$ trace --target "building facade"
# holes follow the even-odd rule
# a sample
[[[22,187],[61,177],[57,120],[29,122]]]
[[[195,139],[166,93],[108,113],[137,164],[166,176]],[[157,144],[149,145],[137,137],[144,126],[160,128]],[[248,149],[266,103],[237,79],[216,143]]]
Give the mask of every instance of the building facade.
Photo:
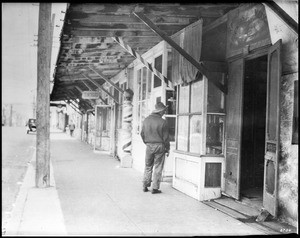
[[[143,120],[151,113],[156,103],[160,101],[169,106],[165,117],[170,127],[171,149],[164,166],[163,178],[171,183],[174,188],[200,201],[218,198],[224,194],[238,200],[242,197],[255,197],[261,201],[261,207],[268,211],[273,217],[279,217],[293,225],[297,224],[298,218],[298,35],[289,26],[264,4],[243,4],[204,28],[201,19],[170,37],[197,60],[201,62],[207,73],[202,75],[165,41],[162,41],[141,56],[174,84],[172,89],[142,62],[137,59],[111,80],[118,87],[113,87],[109,82],[102,85],[109,93],[102,92],[95,102],[94,110],[82,116],[81,139],[92,145],[95,151],[106,151],[122,162],[125,148],[130,157],[125,167],[132,167],[143,172],[145,148],[140,135],[140,131]],[[115,88],[131,89],[134,93],[130,104],[124,103],[123,94]],[[299,18],[296,5],[282,5],[294,19]],[[130,105],[128,121],[124,115],[126,106]],[[123,124],[126,120],[130,124],[125,132]],[[130,138],[130,143],[124,144],[124,137]]]

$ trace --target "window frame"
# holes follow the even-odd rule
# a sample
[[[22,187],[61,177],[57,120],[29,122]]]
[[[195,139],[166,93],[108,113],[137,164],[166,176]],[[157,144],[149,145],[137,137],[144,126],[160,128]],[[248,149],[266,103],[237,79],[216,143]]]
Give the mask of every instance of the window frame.
[[[176,123],[175,142],[175,152],[179,153],[193,156],[198,157],[224,157],[225,151],[225,134],[226,116],[225,107],[223,112],[207,112],[208,106],[207,102],[208,98],[208,80],[204,75],[203,78],[198,80],[194,80],[187,85],[188,87],[188,103],[187,101],[188,107],[188,112],[179,112],[180,100],[181,100],[180,95],[182,85],[178,85],[177,96]],[[206,153],[207,133],[207,128],[208,124],[207,119],[208,115],[218,115],[223,117],[224,124],[222,136],[222,154],[216,154]],[[190,141],[191,135],[191,119],[193,115],[201,115],[201,140],[199,145],[200,147],[199,153],[191,152],[191,145],[190,147],[191,139]],[[200,80],[203,81],[202,90],[202,108],[201,112],[191,112],[192,92],[192,84]],[[186,147],[188,147],[186,151],[178,149],[178,135],[179,129],[178,125],[180,116],[188,116],[188,130],[186,135],[187,143]],[[225,105],[224,97],[222,103]]]
[[[148,114],[149,108],[149,98],[151,98],[151,94],[153,86],[153,82],[152,78],[153,76],[151,75],[151,82],[150,80],[151,85],[149,85],[149,74],[152,74],[152,73],[147,67],[143,65],[139,65],[139,67],[136,67],[134,71],[135,75],[135,86],[137,94],[135,95],[136,107],[135,113],[136,117],[136,120],[135,133],[139,135],[140,133],[141,128],[143,120],[142,113],[142,108],[140,105],[144,103],[146,108],[145,109],[146,113],[145,114],[145,118]],[[145,91],[139,86],[143,84],[143,79],[144,73],[143,75],[144,70],[146,70],[145,79],[145,87],[146,85]],[[146,93],[143,97],[142,93],[145,92]],[[140,74],[140,77],[137,76]]]

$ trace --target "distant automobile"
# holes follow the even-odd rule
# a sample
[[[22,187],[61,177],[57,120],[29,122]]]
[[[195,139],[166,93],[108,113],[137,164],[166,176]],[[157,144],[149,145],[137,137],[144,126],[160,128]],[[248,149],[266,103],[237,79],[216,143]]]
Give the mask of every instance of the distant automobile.
[[[29,119],[26,125],[27,129],[27,134],[29,134],[29,132],[36,132],[36,119]]]

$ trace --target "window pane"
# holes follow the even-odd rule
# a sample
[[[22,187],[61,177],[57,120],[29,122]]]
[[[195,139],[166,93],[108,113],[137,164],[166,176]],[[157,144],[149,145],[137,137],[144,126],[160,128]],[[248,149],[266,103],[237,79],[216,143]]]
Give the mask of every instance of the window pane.
[[[141,92],[142,88],[141,75],[141,70],[140,68],[137,72],[137,79],[138,93],[139,93],[138,96],[138,100],[141,100],[142,90]]]
[[[167,77],[169,81],[172,81],[172,51],[169,51],[168,54],[167,70]]]
[[[188,147],[187,148],[188,140],[188,116],[179,116],[178,119],[178,133],[177,148],[178,150],[187,151]]]
[[[207,112],[210,113],[220,113],[224,112],[224,93],[222,93],[220,89],[215,86],[211,81],[212,80],[208,80],[208,100]],[[220,82],[222,82],[223,84],[222,75],[223,74],[217,73],[211,73],[211,77],[213,77]]]
[[[119,102],[119,92],[115,87],[114,89],[114,95],[117,101]],[[119,87],[119,83],[118,82],[115,84],[118,88]]]
[[[216,155],[223,154],[223,150],[224,146],[223,147],[224,139],[224,120],[225,116],[221,115],[216,115],[211,114],[207,115],[207,119],[206,140],[206,154],[211,154]]]
[[[146,91],[147,75],[147,68],[145,67],[143,67],[142,80],[142,99],[143,101],[146,97]]]
[[[148,71],[148,95],[151,95],[149,93],[151,92],[152,86],[152,73],[149,69]]]
[[[175,126],[176,118],[174,117],[165,117],[166,120],[168,124],[169,130],[169,137],[170,141],[175,141]]]
[[[179,113],[188,113],[189,111],[189,85],[185,86],[180,86],[179,95],[180,100],[179,101]]]
[[[166,104],[168,107],[166,114],[172,115],[176,115],[176,92],[177,86],[176,88],[175,86],[174,91],[166,91],[166,102],[167,100]]]
[[[193,83],[192,82],[191,89],[191,112],[202,112],[203,98],[203,80],[201,81],[197,81]]]
[[[161,74],[162,72],[162,55],[158,56],[156,59],[155,57],[154,64],[155,69],[157,69]],[[156,76],[154,76],[154,88],[161,86],[161,79]]]
[[[202,115],[192,115],[190,121],[190,144],[189,151],[193,153],[198,153],[198,155],[201,151],[201,124],[202,126],[201,119]]]
[[[141,105],[142,104],[138,103],[137,118],[137,132],[139,132],[141,128],[140,127],[141,116],[140,109],[141,111],[140,107],[141,109]]]
[[[279,59],[278,51],[276,51],[271,54],[270,61],[270,70],[269,84],[268,105],[268,118],[267,129],[268,139],[270,140],[277,141],[277,125],[278,121],[277,114],[277,103],[279,95],[278,94],[278,83],[280,80],[278,73],[278,66],[277,68],[278,63],[277,63]]]

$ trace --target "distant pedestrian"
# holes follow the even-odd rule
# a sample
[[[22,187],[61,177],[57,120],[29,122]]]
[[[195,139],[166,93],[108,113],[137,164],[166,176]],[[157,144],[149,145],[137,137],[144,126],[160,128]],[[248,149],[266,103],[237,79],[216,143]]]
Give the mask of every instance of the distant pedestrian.
[[[152,194],[161,193],[161,190],[159,190],[162,173],[165,157],[165,153],[168,157],[170,148],[169,133],[169,129],[166,121],[161,117],[164,115],[167,108],[162,102],[158,102],[155,106],[155,110],[145,119],[142,126],[141,135],[143,141],[146,145],[145,164],[144,176],[143,181],[143,191],[145,192],[149,191],[148,188],[151,184],[152,174],[153,171]]]
[[[71,137],[73,137],[73,133],[75,129],[75,125],[72,120],[70,124],[69,123],[69,128]]]

